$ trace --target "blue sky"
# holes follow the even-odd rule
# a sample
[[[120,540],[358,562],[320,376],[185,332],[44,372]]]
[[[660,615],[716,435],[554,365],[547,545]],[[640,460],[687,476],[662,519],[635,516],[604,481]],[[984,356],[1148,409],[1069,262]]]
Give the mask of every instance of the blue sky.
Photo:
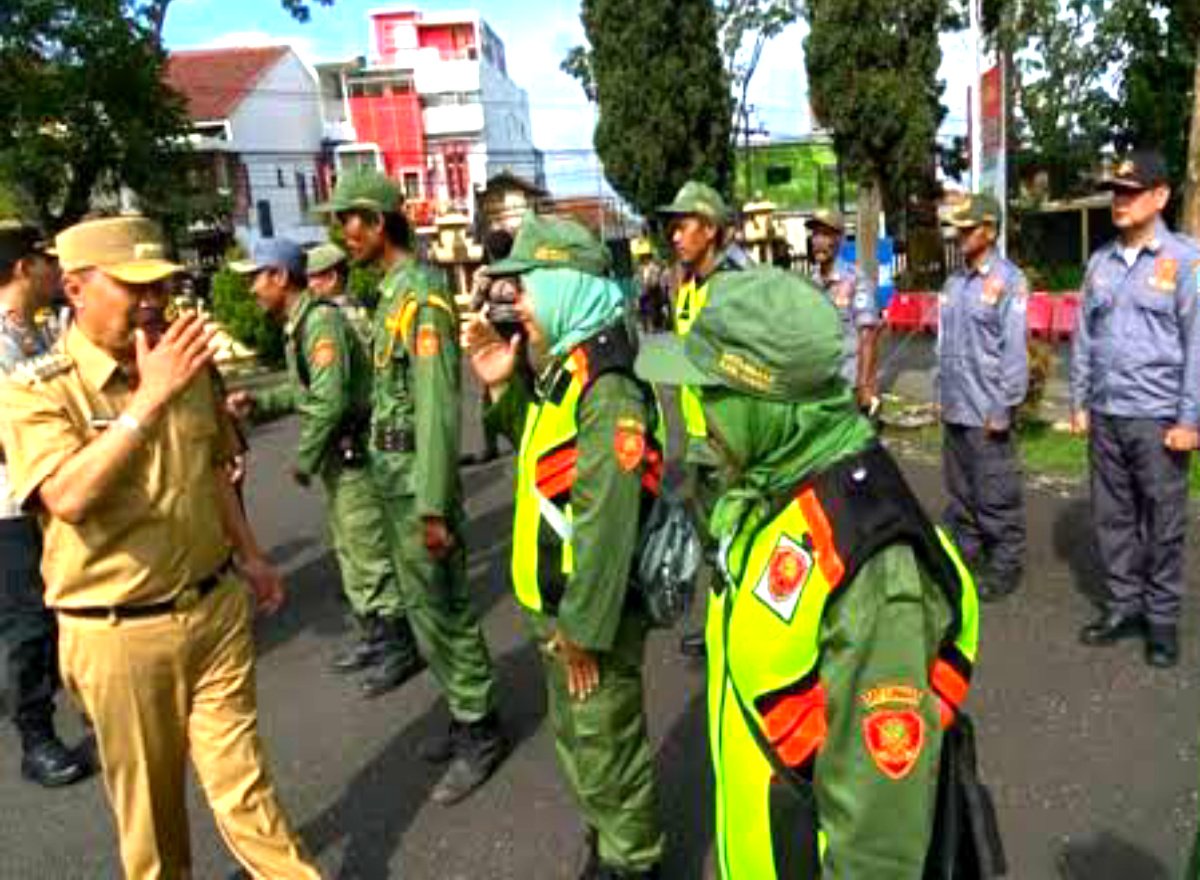
[[[288,40],[311,61],[366,54],[369,39],[368,10],[386,6],[440,10],[477,8],[506,46],[510,76],[529,93],[535,145],[546,151],[547,172],[555,194],[598,191],[598,166],[591,152],[594,116],[577,83],[558,69],[569,48],[584,41],[578,4],[569,0],[480,0],[474,3],[437,0],[395,4],[372,0],[338,0],[332,8],[316,6],[308,24],[297,23],[273,0],[175,0],[169,10],[164,39],[171,49],[217,44],[239,45]],[[757,119],[774,137],[807,133],[811,127],[802,59],[803,28],[797,25],[786,30],[767,47],[751,89],[751,104],[757,108]],[[946,56],[942,74],[951,82],[946,99],[951,106],[947,129],[959,134],[965,131],[965,41],[957,36],[942,41]]]

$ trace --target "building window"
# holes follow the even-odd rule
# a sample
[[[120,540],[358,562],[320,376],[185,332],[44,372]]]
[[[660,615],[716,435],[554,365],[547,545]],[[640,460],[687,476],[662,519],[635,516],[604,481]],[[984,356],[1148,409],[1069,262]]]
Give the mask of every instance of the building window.
[[[777,166],[768,166],[766,170],[766,184],[769,186],[777,186],[789,184],[792,180],[792,169],[787,166]]]
[[[271,204],[268,200],[259,200],[256,205],[258,218],[258,226],[261,237],[266,238],[274,238],[274,231]]]
[[[403,176],[403,185],[406,199],[417,199],[420,195],[420,177],[418,173],[412,172],[406,172]]]
[[[286,186],[284,172],[282,168],[277,168],[277,186],[280,188],[285,188]]]
[[[301,215],[307,215],[310,209],[309,192],[305,175],[300,171],[295,171],[295,179],[299,209]]]

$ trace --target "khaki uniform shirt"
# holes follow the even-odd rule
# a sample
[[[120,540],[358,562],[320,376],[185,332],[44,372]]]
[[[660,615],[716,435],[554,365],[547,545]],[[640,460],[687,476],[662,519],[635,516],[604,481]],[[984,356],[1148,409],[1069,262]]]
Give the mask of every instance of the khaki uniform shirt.
[[[166,407],[105,497],[78,526],[39,511],[46,540],[42,566],[47,606],[59,608],[131,606],[165,601],[217,571],[231,552],[221,519],[217,481],[227,479],[218,467],[235,456],[239,446],[231,425],[218,408],[209,374],[203,373]],[[133,392],[120,365],[74,325],[49,356],[28,362],[0,386],[0,410],[7,415],[0,425],[14,496],[26,509],[40,509],[34,499],[41,484],[111,424],[128,404]]]

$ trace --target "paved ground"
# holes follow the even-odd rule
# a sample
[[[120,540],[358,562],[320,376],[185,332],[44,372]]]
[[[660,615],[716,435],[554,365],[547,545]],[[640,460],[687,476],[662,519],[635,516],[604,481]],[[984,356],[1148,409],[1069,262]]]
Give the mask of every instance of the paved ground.
[[[335,575],[321,537],[319,495],[296,489],[285,476],[293,425],[284,422],[257,434],[250,504],[263,539],[288,573],[292,599],[282,615],[261,625],[260,687],[262,726],[280,789],[291,814],[330,877],[419,880],[570,879],[579,826],[555,772],[537,663],[506,590],[510,473],[507,461],[468,472],[472,574],[506,697],[503,713],[518,742],[515,753],[493,782],[467,802],[449,811],[424,803],[436,776],[412,752],[418,736],[444,723],[445,715],[427,674],[379,702],[364,702],[323,668],[345,630]],[[979,725],[983,772],[997,799],[1015,878],[1052,878],[1056,853],[1068,842],[1101,865],[1083,874],[1091,880],[1132,880],[1179,876],[1195,822],[1200,673],[1200,601],[1189,602],[1182,664],[1177,672],[1150,672],[1135,645],[1090,651],[1075,644],[1075,629],[1091,613],[1086,591],[1095,580],[1083,497],[1038,493],[1029,498],[1031,554],[1029,587],[1012,602],[984,611],[981,662],[970,705]],[[100,787],[93,781],[63,792],[41,792],[18,781],[16,740],[7,728],[0,732],[0,879],[91,880],[118,876],[112,827]],[[675,654],[673,634],[652,640],[648,670],[650,715],[671,849],[666,876],[676,880],[704,878],[712,842],[700,672]],[[235,873],[199,797],[192,801],[197,878],[226,878]],[[938,503],[937,472],[925,464],[905,464],[923,498]],[[67,710],[63,725],[74,737],[80,728]]]

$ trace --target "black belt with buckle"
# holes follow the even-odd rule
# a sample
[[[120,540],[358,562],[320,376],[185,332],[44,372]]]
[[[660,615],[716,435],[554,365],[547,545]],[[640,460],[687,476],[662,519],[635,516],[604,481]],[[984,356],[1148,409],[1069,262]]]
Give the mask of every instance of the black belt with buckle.
[[[405,429],[381,427],[377,426],[374,433],[374,445],[377,451],[392,452],[415,452],[415,437],[413,431]]]
[[[186,612],[192,609],[224,582],[225,576],[233,567],[232,560],[226,560],[215,573],[185,588],[171,600],[143,605],[106,607],[56,608],[57,613],[72,617],[91,619],[112,619],[119,620],[144,618],[179,612]]]

